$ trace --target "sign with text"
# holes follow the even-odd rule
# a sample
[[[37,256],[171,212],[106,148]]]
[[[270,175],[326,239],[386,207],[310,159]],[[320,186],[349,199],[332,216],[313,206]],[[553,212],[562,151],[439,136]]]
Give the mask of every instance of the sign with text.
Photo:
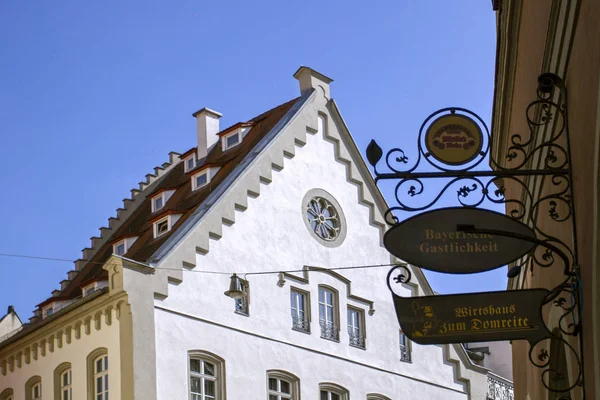
[[[532,343],[552,335],[544,323],[541,314],[541,306],[550,291],[542,289],[523,290],[490,292],[468,294],[415,297],[403,297],[393,294],[395,308],[398,320],[404,334],[416,343],[423,344],[436,344],[525,339]]]
[[[477,123],[467,116],[460,114],[448,114],[438,118],[430,125],[425,134],[425,145],[429,154],[439,161],[449,165],[461,165],[467,163],[475,158],[481,151],[483,140],[483,135],[481,130]]]
[[[384,244],[387,250],[397,257],[409,263],[422,268],[439,272],[459,274],[482,272],[500,267],[518,259],[532,250],[535,244],[511,237],[472,233],[457,231],[458,225],[473,225],[476,229],[512,232],[535,239],[536,235],[528,226],[503,214],[487,210],[459,207],[439,209],[417,215],[402,222],[388,230],[384,236]]]

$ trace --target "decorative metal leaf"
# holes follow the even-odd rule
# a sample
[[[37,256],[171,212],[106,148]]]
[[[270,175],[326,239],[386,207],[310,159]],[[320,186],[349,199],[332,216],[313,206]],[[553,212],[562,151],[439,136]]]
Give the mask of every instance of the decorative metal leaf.
[[[366,150],[366,155],[369,162],[374,168],[378,162],[381,158],[383,154],[382,150],[374,140],[371,140]]]

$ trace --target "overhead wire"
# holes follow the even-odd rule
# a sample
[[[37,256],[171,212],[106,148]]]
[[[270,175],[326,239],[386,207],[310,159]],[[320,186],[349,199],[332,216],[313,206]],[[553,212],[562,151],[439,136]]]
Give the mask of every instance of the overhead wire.
[[[217,271],[194,269],[190,269],[185,267],[179,268],[157,267],[153,269],[158,270],[168,270],[189,272],[211,274],[231,275],[235,273],[243,275],[262,275],[286,273],[313,271],[322,271],[345,270],[361,269],[376,268],[396,266],[399,263],[390,263],[388,264],[376,264],[353,266],[333,267],[329,268],[313,266],[301,269],[280,270],[260,271],[249,271],[251,272],[235,271],[228,272],[224,271]],[[47,261],[66,262],[72,263],[76,261],[62,258],[7,253],[0,253],[0,257],[23,258]],[[104,265],[106,262],[97,262],[89,261],[85,264],[95,264]]]

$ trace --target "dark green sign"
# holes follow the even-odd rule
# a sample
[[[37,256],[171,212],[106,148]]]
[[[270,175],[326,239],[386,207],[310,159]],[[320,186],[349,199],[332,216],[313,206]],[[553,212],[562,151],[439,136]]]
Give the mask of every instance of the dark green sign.
[[[536,240],[536,234],[526,225],[503,214],[487,210],[461,207],[439,209],[417,215],[404,221],[388,230],[384,236],[384,244],[387,250],[398,258],[421,268],[440,272],[457,274],[482,272],[500,267],[518,259],[532,250],[536,244],[512,237],[458,231],[457,226],[469,225],[481,230],[493,230],[510,232]]]
[[[510,340],[523,339],[533,343],[544,338],[552,336],[541,318],[541,307],[550,292],[542,289],[531,289],[529,290],[502,291],[467,294],[414,297],[403,297],[393,294],[395,308],[398,320],[404,334],[416,343],[423,344],[436,344]]]

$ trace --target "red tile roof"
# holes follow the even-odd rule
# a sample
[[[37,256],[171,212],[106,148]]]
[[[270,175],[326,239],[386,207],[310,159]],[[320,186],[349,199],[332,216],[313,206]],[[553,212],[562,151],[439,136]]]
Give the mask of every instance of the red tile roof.
[[[151,213],[151,196],[147,197],[143,202],[95,253],[84,265],[79,273],[60,294],[60,299],[76,297],[81,294],[81,284],[95,278],[108,275],[102,268],[103,263],[112,255],[112,245],[115,239],[133,235],[140,236],[124,256],[137,261],[146,262],[173,232],[177,230],[190,215],[206,198],[216,187],[220,185],[231,172],[259,142],[282,118],[298,99],[294,99],[270,110],[246,122],[233,126],[252,126],[241,144],[224,152],[218,144],[214,146],[206,158],[204,164],[196,166],[193,171],[199,171],[206,165],[217,165],[221,167],[208,185],[192,192],[190,175],[184,172],[184,165],[180,162],[164,175],[151,193],[158,194],[162,189],[176,190],[161,210]],[[169,232],[157,238],[153,238],[152,220],[159,215],[165,215],[165,213],[178,213],[183,214]],[[195,148],[187,151],[184,155],[191,153]]]

